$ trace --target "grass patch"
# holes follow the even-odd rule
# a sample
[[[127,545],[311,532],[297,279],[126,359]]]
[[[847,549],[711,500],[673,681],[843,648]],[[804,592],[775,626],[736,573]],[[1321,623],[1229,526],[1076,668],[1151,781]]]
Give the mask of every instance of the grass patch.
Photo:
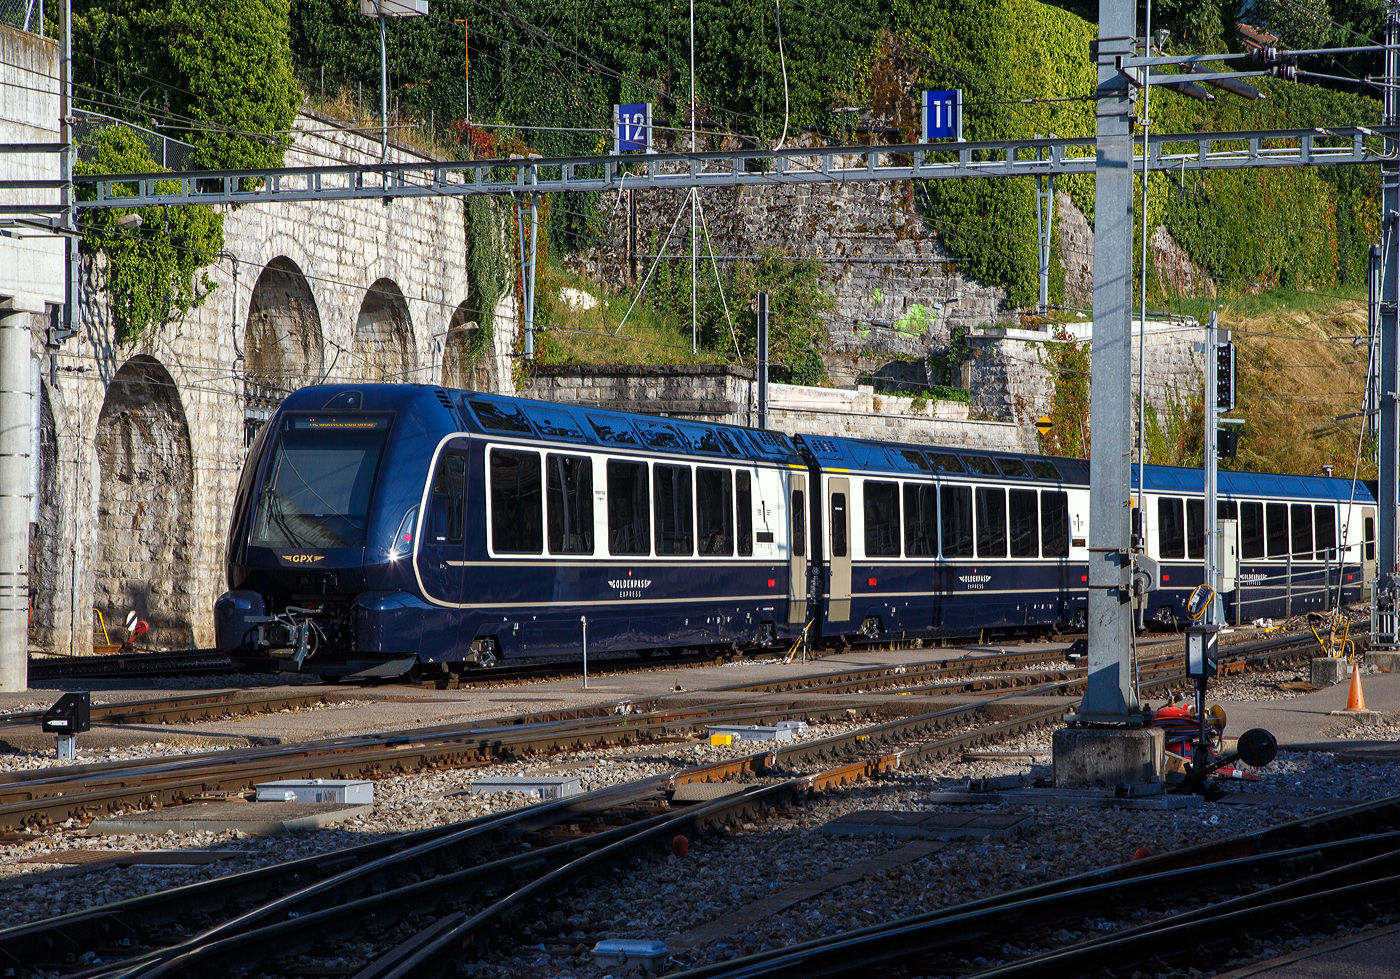
[[[728,359],[702,347],[692,354],[690,322],[652,310],[643,298],[627,316],[634,294],[609,295],[598,284],[552,264],[539,280],[540,303],[550,305],[546,329],[537,337],[536,360],[545,364],[624,364],[628,365],[725,363]],[[586,296],[583,304],[572,303],[566,298],[568,289]],[[591,309],[582,308],[590,299],[595,303]],[[547,288],[551,293],[547,298],[543,294]]]
[[[1373,439],[1362,435],[1364,418],[1336,418],[1363,410],[1368,350],[1364,343],[1355,347],[1350,340],[1333,338],[1366,336],[1366,290],[1340,287],[1325,292],[1278,290],[1220,300],[1184,301],[1174,308],[1204,322],[1211,308],[1218,304],[1220,327],[1231,330],[1239,353],[1238,407],[1227,416],[1245,419],[1237,459],[1221,461],[1224,469],[1310,474],[1330,464],[1338,477],[1351,477],[1360,448],[1359,478],[1376,478]]]
[[[1364,305],[1367,299],[1366,288],[1362,285],[1357,287],[1343,286],[1333,287],[1323,291],[1300,291],[1281,289],[1267,290],[1256,295],[1246,294],[1214,299],[1207,297],[1178,299],[1161,307],[1163,311],[1192,316],[1204,324],[1211,309],[1219,309],[1221,321],[1230,318],[1248,319],[1271,316],[1330,314],[1342,306],[1358,303]]]

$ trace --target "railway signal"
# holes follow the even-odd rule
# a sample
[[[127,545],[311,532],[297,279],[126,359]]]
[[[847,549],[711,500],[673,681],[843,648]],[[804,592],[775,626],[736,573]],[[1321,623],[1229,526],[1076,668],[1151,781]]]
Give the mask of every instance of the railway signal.
[[[1047,416],[1043,415],[1036,420],[1036,429],[1042,438],[1048,437],[1054,428],[1054,421]]]
[[[1236,379],[1237,369],[1236,346],[1231,340],[1216,344],[1216,408],[1227,411],[1236,407],[1237,401]]]

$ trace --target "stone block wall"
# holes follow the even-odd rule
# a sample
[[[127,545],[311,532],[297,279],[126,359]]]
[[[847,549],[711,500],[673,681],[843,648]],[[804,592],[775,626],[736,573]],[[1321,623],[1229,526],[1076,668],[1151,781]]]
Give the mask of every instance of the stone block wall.
[[[246,205],[225,210],[225,255],[206,271],[218,286],[183,319],[135,346],[117,346],[98,259],[88,257],[80,290],[80,335],[55,352],[45,349],[36,330],[35,357],[41,368],[43,467],[31,642],[43,650],[65,654],[90,651],[96,607],[102,610],[114,642],[126,637],[119,625],[131,609],[152,623],[151,647],[212,646],[212,604],[225,587],[223,560],[230,510],[246,454],[245,440],[286,391],[308,384],[384,379],[439,384],[454,366],[445,337],[467,298],[466,247],[462,202],[455,198],[403,198],[386,205],[378,200]],[[288,167],[379,161],[378,133],[357,132],[327,118],[305,114],[297,118],[298,135],[285,160]],[[510,390],[510,356],[516,329],[514,301],[506,296],[496,308],[496,341],[485,376],[492,388]],[[417,156],[406,147],[391,147],[392,159]]]
[[[752,372],[728,366],[630,366],[609,365],[584,367],[537,367],[520,392],[523,397],[736,425],[757,425],[757,384]],[[914,411],[910,399],[878,396],[868,389],[853,391],[779,384],[769,385],[769,428],[790,434],[828,435],[889,441],[1023,451],[1029,448],[1015,422],[970,419],[967,405],[951,402],[933,402],[922,411]]]
[[[971,407],[977,415],[1016,424],[1023,444],[1032,452],[1037,444],[1034,419],[1049,411],[1054,393],[1054,373],[1047,368],[1043,353],[1047,345],[1059,342],[1047,331],[1006,328],[974,332],[969,338],[970,355],[964,366],[964,385],[971,393]],[[1204,341],[1204,331],[1173,323],[1149,322],[1145,340],[1146,368],[1144,375],[1148,402],[1160,413],[1165,407],[1169,391],[1173,388],[1183,396],[1202,387],[1203,358],[1192,345]],[[1089,341],[1093,324],[1085,321],[1066,325],[1065,331],[1078,342]],[[1134,392],[1137,388],[1138,339],[1139,322],[1134,320],[1134,338],[1132,343]]]
[[[866,350],[878,357],[927,356],[931,348],[945,348],[951,327],[986,324],[1010,315],[1005,289],[979,285],[961,274],[915,208],[909,183],[868,184],[793,184],[701,190],[700,199],[709,242],[701,239],[702,274],[713,276],[707,256],[710,246],[721,260],[757,258],[763,248],[777,248],[790,255],[818,257],[822,262],[824,279],[836,298],[836,307],[824,317],[835,353],[856,354]],[[617,212],[599,259],[606,281],[616,289],[628,288],[628,208],[635,207],[638,245],[637,282],[643,277],[688,198],[682,191],[635,191]],[[683,214],[665,254],[677,257],[689,256],[689,219]],[[856,384],[846,356],[831,362],[838,384]]]

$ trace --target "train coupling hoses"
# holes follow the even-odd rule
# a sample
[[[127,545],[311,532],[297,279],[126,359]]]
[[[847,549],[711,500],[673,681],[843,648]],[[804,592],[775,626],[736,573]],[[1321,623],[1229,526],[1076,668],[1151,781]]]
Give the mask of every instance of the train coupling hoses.
[[[284,629],[288,640],[287,645],[293,648],[293,658],[298,668],[320,648],[325,638],[321,625],[317,621],[317,617],[323,614],[323,610],[310,608],[288,606],[284,611],[272,617],[272,621]]]

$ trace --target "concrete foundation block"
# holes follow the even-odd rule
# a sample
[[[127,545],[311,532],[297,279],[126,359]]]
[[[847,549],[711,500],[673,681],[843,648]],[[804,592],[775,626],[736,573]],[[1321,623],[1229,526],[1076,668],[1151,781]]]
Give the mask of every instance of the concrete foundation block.
[[[1165,732],[1160,728],[1109,728],[1071,727],[1056,730],[1053,740],[1053,775],[1055,788],[1114,787],[1121,784],[1145,783],[1161,779],[1164,769],[1165,747]]]
[[[1311,660],[1310,669],[1310,682],[1314,687],[1321,688],[1339,683],[1350,679],[1352,667],[1350,663],[1343,659],[1332,657],[1319,657]]]
[[[1370,651],[1365,654],[1365,663],[1382,672],[1400,672],[1400,652],[1392,651]]]

